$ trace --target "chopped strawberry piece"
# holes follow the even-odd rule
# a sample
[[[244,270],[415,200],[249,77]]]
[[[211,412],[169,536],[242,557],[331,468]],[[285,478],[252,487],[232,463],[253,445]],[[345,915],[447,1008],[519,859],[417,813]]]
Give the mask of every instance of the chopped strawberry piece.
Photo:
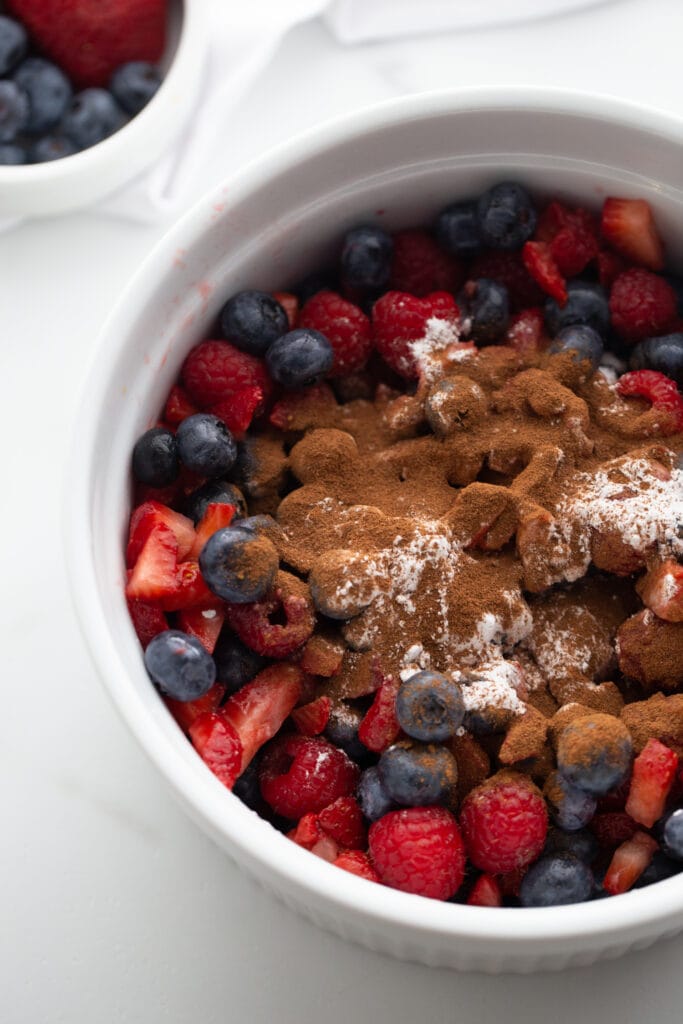
[[[175,590],[178,552],[178,543],[173,531],[162,523],[158,523],[150,531],[137,557],[126,587],[126,598],[159,604],[159,599]]]
[[[467,899],[467,905],[474,906],[501,907],[503,899],[503,893],[498,881],[494,876],[487,874],[482,874],[476,881]]]
[[[299,301],[296,295],[288,292],[277,291],[273,293],[273,297],[283,308],[286,312],[290,329],[296,328],[299,309]]]
[[[505,336],[505,343],[523,355],[536,353],[546,347],[549,340],[545,334],[543,309],[536,307],[532,307],[517,314],[512,318]]]
[[[264,404],[264,392],[261,386],[252,386],[243,388],[230,397],[210,407],[209,412],[221,419],[236,438],[241,440],[251,424],[255,416],[262,411]]]
[[[669,622],[683,622],[683,565],[670,559],[655,566],[647,572],[637,585],[637,589],[646,607],[652,610],[659,618]]]
[[[266,751],[260,766],[259,775],[262,796],[277,814],[296,820],[310,812],[318,813],[339,797],[348,796],[353,792],[359,776],[359,769],[344,752],[320,737],[308,737],[294,734],[280,736]]]
[[[658,844],[650,835],[639,831],[630,839],[617,848],[612,858],[603,882],[603,888],[611,895],[621,894],[631,889],[650,863],[654,854],[658,848]]]
[[[663,269],[664,263],[664,251],[662,242],[658,234],[650,206],[645,200],[608,197],[603,204],[601,223],[601,231],[603,238],[621,254],[636,263],[655,271]]]
[[[300,846],[308,850],[312,850],[315,845],[325,836],[325,834],[320,824],[318,814],[311,812],[302,816],[299,820],[295,828],[288,833],[287,837]]]
[[[566,282],[553,256],[550,246],[544,242],[529,241],[525,243],[522,252],[522,257],[525,267],[544,292],[555,298],[560,305],[564,305],[567,300]]]
[[[367,880],[377,883],[381,883],[379,876],[375,870],[367,853],[357,850],[349,850],[341,852],[334,862],[335,866],[340,868]]]
[[[127,602],[130,615],[137,635],[144,650],[155,636],[169,628],[167,619],[163,612],[156,606],[148,604],[138,600],[129,598]]]
[[[194,747],[213,773],[230,790],[243,770],[243,753],[240,737],[230,722],[220,712],[208,712],[193,720],[188,729]]]
[[[297,729],[302,735],[309,736],[318,735],[324,731],[330,715],[331,702],[329,696],[321,696],[311,702],[295,709],[292,713],[292,718]]]
[[[224,607],[218,600],[213,606],[184,608],[178,612],[178,628],[184,632],[199,639],[207,651],[212,655],[225,619]]]
[[[208,539],[218,530],[231,525],[237,507],[228,503],[212,502],[207,505],[205,513],[196,528],[196,533],[193,545],[188,554],[191,559],[198,559],[201,552]]]
[[[270,665],[230,698],[222,710],[222,714],[233,727],[240,738],[243,752],[240,774],[244,771],[259,748],[277,733],[285,720],[291,713],[300,698],[303,682],[303,674],[297,666],[286,664]]]
[[[655,738],[650,738],[644,748],[634,761],[631,784],[625,810],[636,822],[649,828],[661,817],[665,807],[667,797],[675,780],[678,764],[678,757],[673,751]]]
[[[364,849],[367,844],[367,832],[361,810],[357,802],[353,796],[340,796],[319,813],[318,819],[323,830],[341,846],[350,849]]]
[[[460,263],[450,254],[445,252],[427,232],[421,229],[407,229],[393,234],[393,253],[391,267],[390,289],[411,294],[420,298],[437,291],[456,292],[464,280],[464,272]]]
[[[129,568],[134,566],[151,532],[160,524],[172,531],[176,540],[179,560],[187,558],[195,542],[195,532],[192,520],[157,501],[147,501],[134,509],[130,519],[129,534],[126,555],[126,563]]]
[[[192,724],[201,716],[208,713],[217,711],[225,694],[225,686],[216,681],[207,693],[193,701],[178,701],[171,698],[165,698],[165,702],[180,727],[187,732]]]
[[[396,714],[396,699],[400,684],[393,677],[387,676],[377,690],[372,704],[360,724],[358,731],[359,739],[368,749],[378,753],[386,749],[399,736],[400,728]]]
[[[208,588],[205,583],[197,561],[186,561],[177,566],[172,583],[169,581],[168,589],[163,589],[158,592],[156,600],[160,608],[165,611],[178,611],[200,605],[214,606],[215,596]]]
[[[164,409],[163,419],[171,426],[177,426],[185,419],[192,415],[196,414],[199,410],[191,401],[184,389],[178,385],[173,385]]]
[[[611,811],[595,814],[589,824],[589,828],[593,833],[601,847],[607,849],[613,849],[632,838],[638,829],[636,822],[626,812]]]
[[[664,436],[683,431],[683,397],[679,391],[675,382],[661,372],[650,370],[638,370],[625,373],[617,380],[616,391],[624,397],[642,397],[651,402],[654,409],[662,413],[662,419],[658,426],[659,432]]]
[[[329,836],[325,835],[312,847],[311,852],[315,855],[331,864],[334,864],[340,852],[338,844]]]

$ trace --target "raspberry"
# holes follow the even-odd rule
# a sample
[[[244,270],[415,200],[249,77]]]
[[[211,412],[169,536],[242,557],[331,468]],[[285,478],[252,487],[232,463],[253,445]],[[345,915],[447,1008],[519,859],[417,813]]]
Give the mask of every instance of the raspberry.
[[[609,305],[612,325],[622,338],[631,342],[638,341],[646,337],[665,333],[677,317],[677,304],[676,295],[672,287],[660,276],[642,268],[632,268],[620,274],[613,283],[610,294]]]
[[[367,844],[366,830],[361,809],[353,796],[341,796],[321,811],[318,817],[319,823],[324,832],[333,839],[340,846],[351,849],[358,849],[365,848]]]
[[[401,891],[443,900],[448,899],[458,891],[464,879],[465,863],[465,849],[460,831],[453,815],[443,807],[431,806],[404,809],[390,812],[371,825],[369,835],[369,844],[371,858],[382,882]]]
[[[485,872],[495,874],[512,871],[528,864],[540,854],[546,838],[548,820],[545,802],[539,790],[524,777],[506,773],[488,781],[471,792],[463,803],[460,821],[469,856],[474,865]]]
[[[281,584],[259,602],[226,605],[226,617],[231,627],[246,646],[262,656],[284,659],[299,649],[312,635],[315,624],[314,610],[310,598],[301,591],[305,589],[297,579],[299,586],[287,594]],[[270,621],[278,614],[284,615],[284,624]]]
[[[556,262],[549,244],[544,242],[530,241],[525,244],[522,253],[523,262],[530,275],[535,279],[543,291],[555,299],[562,307],[567,300],[566,282]]]
[[[534,237],[537,240],[551,243],[564,229],[573,228],[596,239],[598,234],[598,225],[597,218],[587,210],[581,207],[570,208],[558,201],[553,201],[546,206],[539,216],[537,228]]]
[[[666,423],[659,424],[659,432],[665,436],[683,430],[683,398],[674,381],[657,371],[651,370],[637,370],[623,374],[617,382],[616,389],[622,397],[642,397],[651,402],[653,408],[666,415]]]
[[[505,336],[505,344],[513,348],[523,355],[536,353],[547,346],[548,341],[544,328],[544,317],[543,310],[537,306],[517,313],[512,319]]]
[[[446,292],[435,292],[424,298],[418,298],[407,293],[396,291],[388,291],[373,306],[372,317],[376,348],[387,364],[403,377],[410,379],[419,376],[411,345],[425,336],[428,320],[435,318],[454,322],[460,313],[452,296]]]
[[[333,291],[320,291],[307,301],[301,312],[299,326],[314,329],[324,334],[332,346],[334,354],[334,363],[328,377],[339,377],[358,372],[364,368],[372,350],[372,333],[369,319],[358,307]]]
[[[172,426],[177,426],[185,419],[199,411],[195,405],[191,402],[186,392],[178,385],[174,385],[172,388],[164,408],[163,417],[164,421]]]
[[[441,249],[435,241],[426,231],[417,228],[398,232],[393,237],[394,247],[389,288],[423,298],[434,291],[444,291],[455,292],[464,280],[464,270],[455,258]]]
[[[610,289],[616,278],[628,268],[628,264],[622,256],[610,249],[602,249],[598,256],[598,279],[600,284],[603,288]]]
[[[339,797],[350,795],[355,787],[360,771],[346,754],[323,739],[293,735],[278,738],[266,752],[260,767],[259,776],[262,796],[276,813],[290,819],[296,820],[311,812],[320,812]]]
[[[520,253],[495,250],[483,253],[474,260],[469,272],[469,277],[473,279],[488,278],[498,282],[506,287],[512,312],[517,312],[530,306],[541,306],[545,297],[543,292],[525,267]]]
[[[613,811],[595,814],[589,825],[589,829],[595,836],[601,848],[614,849],[622,843],[632,838],[638,828],[637,824],[626,812]]]
[[[358,850],[349,850],[341,852],[334,862],[334,865],[360,877],[378,883],[381,881],[370,860],[367,854]]]
[[[534,240],[549,244],[551,255],[560,274],[565,277],[572,277],[581,273],[589,263],[598,256],[598,228],[596,220],[588,211],[582,208],[572,209],[555,200],[547,206],[540,216]]]
[[[272,383],[262,360],[239,350],[229,343],[221,340],[207,340],[194,347],[187,357],[181,371],[181,379],[190,399],[203,408],[214,406],[247,388],[260,388],[266,398],[272,390]]]

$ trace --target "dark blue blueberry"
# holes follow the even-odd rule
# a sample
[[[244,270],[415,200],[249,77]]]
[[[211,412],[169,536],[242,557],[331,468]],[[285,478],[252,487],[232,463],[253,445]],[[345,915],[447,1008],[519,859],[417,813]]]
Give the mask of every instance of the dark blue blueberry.
[[[27,161],[27,156],[26,152],[22,146],[15,144],[0,144],[0,165],[10,166],[11,165],[24,165]]]
[[[649,369],[663,373],[675,381],[683,389],[683,333],[677,333],[645,339],[634,347],[630,361],[631,369]]]
[[[546,325],[552,337],[556,337],[563,328],[579,324],[585,324],[592,327],[603,337],[606,333],[609,323],[609,311],[607,294],[599,284],[581,280],[572,280],[567,283],[567,303],[561,307],[554,298],[547,298],[544,311]]]
[[[662,829],[662,848],[669,857],[681,860],[683,860],[683,807],[675,810],[665,819]]]
[[[88,88],[74,95],[62,121],[61,129],[79,149],[86,149],[105,139],[121,128],[126,119],[123,112],[110,92],[101,88]]]
[[[567,351],[575,352],[573,358],[577,363],[588,359],[594,371],[599,367],[604,351],[604,345],[602,339],[596,330],[585,324],[577,324],[566,327],[559,331],[549,348],[550,353],[559,353]]]
[[[228,629],[224,628],[221,632],[215,647],[213,655],[216,666],[216,679],[225,686],[228,696],[236,692],[253,679],[258,672],[265,666],[266,662],[264,658],[248,648]]]
[[[223,421],[210,413],[198,413],[184,419],[177,428],[176,437],[179,458],[185,467],[201,476],[210,477],[222,476],[231,469],[237,459],[237,445],[231,433]]]
[[[42,163],[62,159],[78,152],[77,147],[67,137],[59,135],[46,135],[34,142],[29,151],[29,163]]]
[[[435,223],[435,235],[438,242],[444,249],[461,257],[468,257],[474,254],[479,248],[481,244],[477,214],[477,204],[473,201],[453,203],[440,212]]]
[[[50,62],[40,58],[28,58],[20,64],[13,76],[14,82],[27,93],[29,102],[29,116],[26,130],[31,134],[37,135],[49,130],[58,124],[65,114],[72,95],[71,85],[66,77],[58,67]]]
[[[433,745],[415,745],[411,747],[392,746],[382,754],[377,765],[380,780],[385,791],[394,802],[402,806],[420,806],[436,804],[448,799],[452,794],[457,781],[457,767],[454,756],[444,747]]]
[[[253,532],[269,534],[280,529],[272,516],[264,514],[249,516],[241,520],[239,524],[242,529],[249,530]]]
[[[239,349],[252,355],[260,357],[264,355],[271,344],[288,331],[289,325],[287,314],[283,307],[269,293],[253,290],[246,290],[236,294],[227,301],[220,313],[221,330],[225,339]]]
[[[591,869],[583,862],[570,854],[559,854],[540,858],[527,871],[520,885],[520,900],[523,907],[540,907],[564,905],[583,902],[591,899],[594,887],[594,878]]]
[[[683,864],[673,860],[660,851],[656,851],[648,866],[643,872],[634,884],[633,888],[642,888],[678,874],[683,870]]]
[[[547,778],[543,792],[553,820],[561,829],[571,832],[584,828],[592,818],[596,809],[596,799],[589,794],[572,786],[558,771],[553,771]]]
[[[247,505],[243,494],[234,484],[220,480],[210,480],[189,494],[185,500],[182,510],[185,515],[193,519],[196,526],[205,515],[208,505],[213,503],[232,504],[236,509],[234,520],[243,519],[247,513]]]
[[[278,554],[272,543],[265,538],[236,526],[222,528],[214,533],[205,544],[199,556],[200,571],[209,589],[224,600],[234,603],[248,603],[260,600],[271,587],[279,566]]]
[[[374,822],[395,808],[396,804],[387,793],[383,787],[377,766],[368,767],[362,774],[357,789],[357,798],[364,816],[369,822]]]
[[[11,143],[25,128],[29,115],[29,104],[27,95],[15,82],[8,80],[0,80],[0,143]]]
[[[14,19],[0,14],[0,76],[8,75],[24,57],[28,48],[28,39],[26,31],[23,25]]]
[[[469,337],[480,346],[496,342],[506,330],[509,322],[509,302],[507,289],[502,285],[487,278],[479,278],[466,284],[462,294],[464,315],[470,320]]]
[[[607,716],[597,715],[583,718],[569,724],[560,735],[557,752],[557,767],[562,776],[572,785],[592,795],[599,796],[617,788],[626,778],[630,770],[633,757],[633,746],[629,735],[617,721],[608,733],[601,721]]]
[[[596,858],[599,849],[597,840],[594,834],[586,829],[570,832],[557,827],[551,827],[548,831],[544,850],[545,854],[568,853],[589,864]]]
[[[153,638],[145,650],[144,659],[147,670],[151,678],[162,692],[173,699],[186,702],[194,700],[204,695],[214,684],[216,676],[216,667],[212,658],[198,639],[178,630],[166,630]]]
[[[263,808],[264,802],[260,792],[259,769],[259,763],[258,758],[254,758],[234,784],[232,791],[247,807],[260,813]]]
[[[120,66],[113,74],[110,83],[110,89],[122,109],[128,114],[133,116],[140,112],[158,90],[162,79],[159,71],[154,65],[143,61],[133,61]]]
[[[362,712],[357,708],[342,702],[336,702],[331,705],[330,714],[325,730],[326,737],[336,746],[342,749],[355,761],[359,763],[367,762],[369,755],[368,749],[362,743],[358,736],[358,728],[364,717]]]
[[[283,335],[271,344],[266,354],[265,360],[269,373],[273,379],[287,389],[298,389],[317,383],[331,370],[334,359],[333,349],[327,338],[321,333],[312,329],[298,328]]]
[[[457,683],[440,673],[433,671],[420,671],[401,683],[396,700],[396,716],[403,730],[411,737],[426,742],[441,742],[453,736],[462,723],[465,715],[465,707],[461,689]]]
[[[519,250],[532,235],[536,227],[537,217],[534,205],[527,191],[517,183],[503,182],[493,187],[481,196],[477,204],[477,215],[481,242],[490,248],[508,250]]]
[[[367,289],[382,289],[389,283],[393,250],[393,242],[390,235],[381,228],[373,226],[361,226],[347,232],[344,238],[341,255],[341,272],[346,284],[356,288]]]
[[[142,483],[152,487],[166,487],[175,481],[179,472],[179,463],[176,439],[173,433],[166,428],[156,427],[148,430],[137,441],[133,450],[132,467],[135,478]]]

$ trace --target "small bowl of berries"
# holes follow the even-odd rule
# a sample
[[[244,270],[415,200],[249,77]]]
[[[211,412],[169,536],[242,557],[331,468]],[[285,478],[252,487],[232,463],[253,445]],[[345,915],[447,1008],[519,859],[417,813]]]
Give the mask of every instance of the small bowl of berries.
[[[202,5],[171,0],[119,0],[104,7],[98,0],[8,0],[0,5],[0,217],[48,216],[92,204],[134,178],[160,157],[184,125],[198,92],[204,39]]]
[[[683,386],[681,124],[654,112],[582,95],[515,90],[505,94],[477,91],[404,99],[329,125],[270,154],[238,176],[187,215],[142,267],[104,331],[77,426],[66,516],[67,560],[83,632],[118,709],[185,807],[242,867],[316,922],[376,949],[432,965],[493,970],[559,969],[635,949],[683,928]]]

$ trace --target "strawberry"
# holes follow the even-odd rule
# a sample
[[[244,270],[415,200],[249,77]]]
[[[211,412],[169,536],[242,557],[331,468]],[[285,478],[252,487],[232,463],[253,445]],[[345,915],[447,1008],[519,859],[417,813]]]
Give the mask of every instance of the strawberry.
[[[512,317],[505,336],[505,344],[513,348],[523,355],[534,354],[546,347],[548,342],[544,327],[544,317],[543,310],[538,307],[533,307],[520,312]]]
[[[341,852],[334,862],[334,865],[367,880],[377,883],[381,882],[379,876],[375,870],[367,853],[362,852],[359,850],[349,850]]]
[[[407,229],[393,234],[393,253],[391,267],[390,290],[405,292],[420,298],[437,291],[456,292],[464,280],[463,268],[453,256],[441,249],[434,239],[426,231],[419,229]]]
[[[368,749],[378,753],[386,749],[399,736],[400,728],[396,714],[396,699],[400,684],[388,675],[377,690],[372,704],[359,726],[358,733],[359,739]]]
[[[658,426],[659,433],[663,436],[683,431],[683,397],[679,391],[675,382],[662,373],[652,370],[635,370],[623,374],[616,383],[616,390],[623,397],[641,397],[651,402],[653,409],[662,414],[662,419]]]
[[[572,277],[580,274],[591,261],[597,257],[599,251],[596,220],[588,211],[582,208],[572,209],[557,201],[553,201],[540,214],[534,240],[549,244],[550,253],[561,275],[565,277]]]
[[[359,805],[353,796],[340,796],[321,811],[318,816],[319,823],[324,832],[336,841],[339,846],[349,849],[364,849],[367,844],[367,836],[363,816]]]
[[[650,609],[661,619],[671,622],[683,622],[683,565],[670,559],[651,568],[639,582],[636,588],[645,606]]]
[[[183,609],[178,612],[178,628],[184,632],[199,639],[207,651],[212,655],[224,622],[225,614],[223,606],[219,600],[212,606],[192,607]]]
[[[250,386],[241,389],[230,397],[210,407],[208,411],[222,420],[236,438],[241,439],[251,424],[255,416],[262,411],[264,403],[264,393],[262,388],[258,386]]]
[[[611,895],[621,894],[629,890],[635,883],[649,865],[655,852],[658,848],[658,844],[651,836],[644,832],[638,831],[628,840],[616,849],[609,866],[603,882],[603,888]]]
[[[664,265],[664,254],[663,245],[656,228],[651,208],[645,200],[608,197],[603,204],[601,223],[601,232],[604,239],[619,253],[635,263],[656,271],[661,270]]]
[[[203,548],[208,539],[218,530],[231,524],[236,510],[236,506],[226,503],[212,502],[207,505],[205,513],[197,525],[195,537],[192,547],[188,553],[191,558],[198,559]]]
[[[474,906],[502,907],[503,894],[499,882],[494,876],[487,874],[481,874],[473,886],[467,899],[467,905]]]
[[[231,789],[243,769],[243,752],[239,736],[230,722],[218,712],[206,712],[194,720],[189,726],[189,734],[195,748],[210,769],[227,788]]]
[[[228,700],[222,710],[223,717],[232,725],[242,744],[242,758],[240,774],[244,771],[259,748],[277,733],[300,699],[304,675],[298,667],[288,664],[270,665],[262,671],[249,683],[244,686]]]
[[[157,501],[146,501],[134,509],[130,521],[128,542],[126,552],[126,563],[129,568],[134,566],[146,541],[155,527],[160,524],[171,530],[177,543],[179,561],[188,556],[195,543],[195,529],[191,520]]]
[[[128,609],[137,635],[144,650],[155,636],[169,628],[168,622],[163,612],[157,607],[135,599],[127,599]]]
[[[297,325],[299,309],[299,301],[296,295],[288,292],[278,291],[273,293],[273,298],[282,306],[286,313],[290,330],[294,329]]]
[[[558,266],[548,243],[535,241],[525,242],[522,252],[522,259],[527,270],[544,292],[555,298],[561,306],[565,304],[567,300],[566,282]]]
[[[7,10],[16,15],[23,21],[37,44],[79,86],[106,86],[114,70],[122,64],[132,61],[158,62],[165,51],[167,0],[51,0],[7,0]]]
[[[172,529],[160,522],[152,528],[137,557],[126,587],[126,598],[158,604],[160,598],[170,592],[175,586],[175,576],[177,568],[178,543]]]
[[[298,845],[308,850],[310,850],[326,836],[320,824],[318,814],[311,812],[302,816],[297,823],[296,827],[287,833],[287,837]]]
[[[645,746],[634,762],[630,789],[625,807],[626,812],[636,822],[650,829],[663,813],[668,795],[674,783],[678,766],[678,757],[673,751],[655,738],[650,738]]]
[[[217,681],[207,693],[193,701],[180,701],[169,698],[164,698],[166,705],[178,724],[185,732],[189,731],[191,725],[201,716],[207,713],[217,711],[225,694],[225,687]]]
[[[180,611],[200,604],[212,606],[216,599],[214,594],[210,592],[205,583],[197,561],[186,561],[177,565],[173,579],[168,581],[167,586],[162,588],[156,597],[156,602],[163,611]]]
[[[164,409],[163,418],[166,423],[170,426],[176,426],[190,416],[196,414],[199,410],[190,400],[184,389],[178,385],[174,385],[171,390]]]
[[[298,732],[306,736],[315,736],[323,732],[329,719],[331,703],[329,696],[321,696],[316,699],[295,709],[292,713],[293,720]]]

